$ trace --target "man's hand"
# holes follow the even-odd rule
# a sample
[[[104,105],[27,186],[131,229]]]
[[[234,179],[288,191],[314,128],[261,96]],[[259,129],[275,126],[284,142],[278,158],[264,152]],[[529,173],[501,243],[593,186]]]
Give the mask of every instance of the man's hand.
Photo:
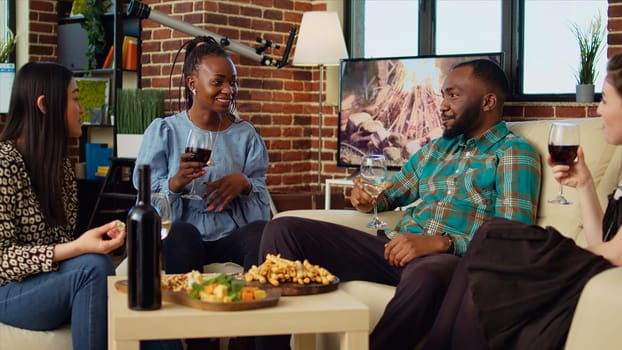
[[[421,256],[436,253],[446,253],[449,247],[449,240],[446,238],[438,235],[432,236],[427,236],[416,234],[411,234],[403,233],[388,242],[385,246],[384,256],[390,265],[402,267],[415,258]]]
[[[353,180],[354,186],[350,196],[350,200],[353,207],[360,211],[365,212],[370,212],[373,208],[376,202],[371,196],[364,191],[363,185],[361,181],[357,176]],[[391,188],[392,184],[393,183],[387,182],[384,183],[385,189]],[[379,198],[384,195],[382,193]]]

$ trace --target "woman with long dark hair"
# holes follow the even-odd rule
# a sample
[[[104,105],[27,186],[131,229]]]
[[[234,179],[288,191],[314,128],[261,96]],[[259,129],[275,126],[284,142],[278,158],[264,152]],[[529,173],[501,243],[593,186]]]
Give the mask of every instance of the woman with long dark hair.
[[[69,138],[80,137],[82,108],[76,83],[69,69],[54,63],[32,62],[23,66],[16,75],[11,95],[7,124],[0,136],[0,321],[15,327],[33,330],[52,330],[71,320],[73,349],[107,349],[107,276],[114,274],[114,265],[107,254],[124,244],[125,232],[115,221],[87,231],[74,238],[78,209],[77,185],[67,149]]]

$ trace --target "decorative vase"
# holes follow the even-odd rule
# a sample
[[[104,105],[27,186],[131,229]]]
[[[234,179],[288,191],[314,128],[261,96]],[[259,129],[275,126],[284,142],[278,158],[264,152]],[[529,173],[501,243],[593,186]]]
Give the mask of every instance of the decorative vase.
[[[11,92],[14,78],[16,70],[15,63],[0,63],[0,91],[3,91],[5,93],[0,94],[0,113],[7,113],[9,106]]]
[[[576,85],[576,102],[582,102],[587,103],[594,102],[594,85],[592,84],[578,84],[580,85]]]

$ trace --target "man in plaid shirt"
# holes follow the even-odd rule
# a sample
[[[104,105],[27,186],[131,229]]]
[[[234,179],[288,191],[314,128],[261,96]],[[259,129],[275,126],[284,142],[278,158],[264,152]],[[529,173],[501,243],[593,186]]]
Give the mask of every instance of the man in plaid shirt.
[[[540,187],[540,156],[527,141],[510,132],[501,119],[508,86],[504,72],[493,61],[475,60],[456,65],[449,73],[442,87],[443,100],[441,107],[445,130],[442,138],[435,139],[418,151],[389,182],[378,200],[378,210],[390,210],[418,201],[417,205],[406,210],[404,216],[395,228],[380,231],[377,237],[337,224],[293,217],[284,217],[273,220],[265,227],[260,250],[260,259],[271,253],[290,259],[306,259],[327,269],[344,281],[363,280],[397,286],[396,292],[370,336],[370,350],[397,349],[412,350],[425,335],[433,323],[458,260],[465,251],[474,234],[483,222],[492,217],[502,217],[528,223],[535,223]],[[373,208],[373,199],[363,191],[360,181],[355,179],[350,201],[359,210],[369,213]],[[270,349],[289,349],[288,337],[271,338]]]

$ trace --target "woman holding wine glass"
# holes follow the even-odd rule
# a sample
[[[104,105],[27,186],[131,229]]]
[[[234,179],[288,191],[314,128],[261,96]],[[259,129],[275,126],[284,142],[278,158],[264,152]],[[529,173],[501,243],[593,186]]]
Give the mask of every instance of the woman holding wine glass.
[[[183,73],[186,103],[186,110],[174,115],[154,120],[145,132],[137,158],[136,164],[150,164],[152,168],[152,192],[168,193],[172,212],[173,226],[163,247],[165,271],[170,272],[185,272],[189,269],[198,269],[210,262],[232,261],[248,267],[256,262],[256,249],[261,231],[260,227],[252,226],[254,234],[238,232],[248,230],[248,224],[269,219],[269,197],[265,182],[268,160],[265,144],[251,123],[243,120],[237,115],[234,102],[238,87],[236,69],[231,59],[223,48],[212,37],[198,37],[185,43],[179,51],[185,50]],[[192,224],[197,234],[193,246],[199,250],[193,260],[193,254],[184,249],[168,249],[175,237],[176,224]],[[257,241],[253,243],[254,247],[246,246],[251,236]],[[184,256],[176,256],[175,251],[182,251]],[[183,238],[192,236],[184,232]],[[136,186],[136,171],[134,181]]]
[[[620,182],[609,196],[609,201],[605,212],[601,207],[591,173],[586,164],[582,146],[578,146],[578,136],[552,145],[566,146],[559,151],[552,149],[547,160],[555,179],[562,185],[576,188],[581,207],[581,213],[587,247],[583,248],[576,245],[574,240],[567,239],[552,227],[542,228],[501,219],[494,219],[483,225],[476,235],[456,270],[439,314],[431,331],[424,349],[560,349],[564,346],[577,303],[585,285],[594,276],[605,270],[622,265],[622,218],[622,187]],[[597,114],[602,117],[604,139],[608,144],[622,146],[622,52],[610,57]],[[570,135],[578,133],[557,130],[573,130],[573,125],[555,126],[551,130],[551,139],[556,139],[555,134]]]
[[[247,268],[258,262],[258,247],[263,227],[270,216],[269,196],[265,182],[268,165],[268,154],[264,142],[252,124],[240,118],[235,108],[235,98],[238,88],[237,72],[234,63],[218,42],[211,37],[198,37],[184,43],[177,53],[185,52],[182,75],[186,110],[170,116],[154,120],[145,132],[137,158],[136,164],[150,164],[152,171],[152,192],[164,192],[169,196],[173,223],[167,238],[163,242],[163,265],[166,273],[184,273],[193,270],[202,270],[205,264],[216,262],[234,262]],[[202,147],[189,142],[189,132],[206,137],[213,136],[210,157],[199,158]],[[206,341],[189,341],[189,349],[198,348],[207,349],[218,344],[205,344]],[[187,198],[194,194],[201,199]],[[133,184],[137,185],[136,171]]]
[[[205,132],[196,128],[192,128],[189,132],[186,144],[185,152],[192,155],[189,161],[198,162],[202,163],[205,166],[209,166],[213,164],[211,158],[214,141],[214,137],[212,132]],[[191,183],[191,189],[189,193],[182,195],[183,198],[199,200],[203,200],[203,197],[196,192],[196,183],[197,179],[194,179]]]
[[[575,123],[561,122],[556,122],[551,125],[548,141],[548,149],[552,163],[564,165],[572,165],[577,156],[577,150],[579,146],[579,128]],[[549,203],[564,205],[573,204],[563,196],[563,184],[560,184],[560,190],[558,195],[553,199],[548,200]]]

